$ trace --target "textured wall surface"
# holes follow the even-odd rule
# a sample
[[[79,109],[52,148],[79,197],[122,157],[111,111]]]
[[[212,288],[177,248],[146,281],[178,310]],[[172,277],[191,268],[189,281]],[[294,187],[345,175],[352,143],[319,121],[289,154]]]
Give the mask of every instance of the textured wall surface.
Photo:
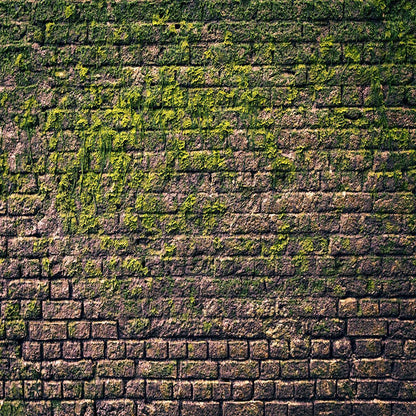
[[[416,13],[413,1],[359,0],[122,1],[0,0],[0,415],[91,416],[169,415],[178,416],[416,415],[416,32]]]

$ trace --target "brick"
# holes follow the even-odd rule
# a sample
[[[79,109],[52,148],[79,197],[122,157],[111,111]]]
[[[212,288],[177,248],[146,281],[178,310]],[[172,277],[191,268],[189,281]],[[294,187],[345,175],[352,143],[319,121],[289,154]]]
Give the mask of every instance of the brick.
[[[316,378],[347,378],[349,374],[349,366],[347,361],[341,360],[311,360],[310,365],[310,373],[311,377]]]
[[[126,344],[126,358],[131,359],[139,358],[143,358],[144,356],[144,342],[142,341],[127,341]]]
[[[152,359],[166,359],[168,356],[168,345],[166,341],[153,340],[151,341],[146,341],[145,347],[146,353],[146,357]]]
[[[248,400],[252,399],[253,395],[253,383],[250,381],[236,381],[232,383],[232,398],[239,401]]]
[[[311,403],[289,403],[288,408],[288,416],[293,416],[297,415],[302,416],[310,416],[314,414],[313,407]]]
[[[79,381],[74,381],[64,380],[62,383],[63,398],[68,399],[78,399],[82,398],[83,390],[83,383]]]
[[[77,321],[75,322],[68,322],[68,332],[69,338],[80,339],[87,339],[90,337],[91,331],[91,326],[90,322],[81,321]]]
[[[280,365],[281,371],[281,379],[301,379],[309,377],[309,368],[308,361],[304,360],[289,360],[287,361],[281,361]]]
[[[188,379],[188,378],[203,379],[214,379],[218,378],[218,366],[216,362],[210,361],[202,361],[204,362],[196,361],[185,361],[180,363],[180,368],[179,373],[181,378]]]
[[[218,403],[212,403],[208,402],[204,403],[190,402],[182,402],[182,416],[195,416],[203,414],[209,416],[220,416],[220,408]]]
[[[366,358],[377,357],[381,355],[382,347],[381,340],[371,339],[368,340],[364,339],[359,339],[361,340],[356,340],[355,345],[355,354],[357,358],[362,358],[360,357]]]
[[[125,378],[129,377],[133,377],[135,373],[135,364],[133,360],[101,360],[97,362],[97,367],[96,372],[99,377],[121,377]]]
[[[228,342],[229,357],[232,359],[244,360],[248,358],[248,343],[245,341],[232,341]]]
[[[224,402],[223,408],[223,412],[224,416],[241,416],[249,414],[255,416],[263,416],[263,404],[260,402],[255,401],[251,402],[245,402],[241,403],[235,402]]]
[[[387,323],[384,321],[369,319],[351,319],[348,321],[348,325],[347,334],[350,336],[380,336],[387,335]]]
[[[201,401],[212,400],[212,382],[210,381],[195,381],[192,383],[193,391],[193,399],[197,401]]]
[[[29,325],[29,337],[34,340],[39,340],[41,341],[67,339],[67,325],[63,322],[61,323],[43,322],[31,322]]]
[[[352,348],[350,340],[346,338],[341,338],[343,339],[336,340],[332,342],[332,344],[333,356],[337,358],[347,358],[351,356],[352,352]]]
[[[168,379],[176,378],[177,374],[177,365],[176,361],[138,361],[136,369],[136,376],[141,377],[147,378]]]
[[[93,338],[110,339],[116,339],[117,337],[117,324],[114,322],[93,322],[91,325],[91,333]]]
[[[179,381],[173,383],[173,399],[191,399],[192,397],[192,386],[191,382],[187,381]]]
[[[187,357],[187,345],[185,341],[169,341],[169,357],[172,359],[183,359]]]
[[[62,386],[61,382],[49,381],[44,381],[43,384],[43,398],[46,399],[58,399],[62,398]]]
[[[83,344],[83,354],[84,358],[98,359],[103,358],[104,358],[104,351],[105,345],[104,341],[84,341]]]
[[[204,341],[196,341],[192,342],[187,342],[187,346],[188,358],[191,360],[200,359],[202,360],[207,359],[208,353],[208,346],[206,342]]]
[[[271,358],[282,359],[287,359],[289,356],[289,344],[287,341],[283,340],[277,340],[275,341],[271,341],[270,344],[270,356]]]
[[[355,377],[362,378],[385,378],[390,376],[391,372],[391,363],[389,360],[381,359],[363,359],[357,360],[353,363],[353,373]]]
[[[62,345],[62,355],[64,359],[80,359],[81,357],[81,342],[65,341]]]
[[[101,380],[96,380],[92,379],[94,380],[84,382],[84,397],[88,399],[100,399],[104,398],[104,382]]]
[[[320,379],[316,380],[316,398],[319,399],[326,399],[335,398],[336,392],[336,380],[325,380],[327,379],[319,380]]]
[[[84,360],[80,360],[75,362],[70,362],[59,360],[57,361],[43,362],[42,373],[42,377],[47,380],[49,379],[58,380],[62,380],[66,379],[71,380],[84,380],[92,378],[93,374],[93,366],[91,361]]]
[[[24,360],[31,361],[37,361],[41,360],[41,344],[37,342],[35,342],[25,341],[24,343],[23,341],[22,352],[22,356]],[[1,347],[1,342],[0,344],[0,349]],[[9,358],[10,357],[5,357],[5,358]],[[4,354],[3,352],[2,355]]]
[[[254,361],[246,361],[242,362],[238,361],[225,361],[220,363],[220,377],[224,379],[253,379],[259,377],[259,364]]]
[[[120,416],[129,416],[133,414],[134,408],[134,402],[125,398],[124,400],[107,400],[97,401],[96,406],[97,412],[97,416],[104,416],[112,414],[116,414]]]
[[[179,403],[174,401],[156,401],[146,405],[140,405],[141,402],[139,402],[138,411],[143,411],[143,415],[144,414],[151,416],[179,416]]]
[[[219,382],[213,382],[213,400],[217,401],[220,400],[230,400],[231,398],[231,386],[232,386],[231,382],[217,381]]]
[[[312,340],[311,343],[311,357],[314,358],[327,358],[330,356],[331,350],[331,341],[329,340],[321,340],[317,339],[319,340]]]
[[[172,399],[172,392],[173,386],[171,381],[161,380],[148,380],[146,384],[146,397],[150,400],[167,400]]]
[[[279,361],[273,360],[265,360],[267,361],[262,361],[260,364],[260,377],[263,379],[278,379],[280,375],[280,365]]]
[[[69,288],[69,284],[68,280],[60,279],[56,280],[51,281],[50,288],[51,299],[68,299],[69,297],[70,290]]]
[[[265,340],[260,340],[256,341],[250,341],[249,346],[250,354],[250,358],[252,359],[263,360],[268,358],[269,354],[269,346],[267,341]]]
[[[279,415],[286,416],[288,411],[287,406],[288,408],[287,404],[280,403],[276,402],[266,402],[265,405],[265,416],[270,416]]]
[[[294,398],[298,400],[308,400],[313,399],[314,393],[314,382],[310,381],[306,381],[305,380],[301,381],[295,381],[293,382],[294,394]]]
[[[145,397],[145,384],[144,380],[136,379],[132,379],[134,380],[128,380],[126,383],[126,397],[128,398],[141,399]]]
[[[393,366],[392,375],[394,378],[401,379],[407,379],[412,380],[416,379],[416,360],[398,360],[394,362]]]
[[[121,359],[125,358],[126,352],[126,347],[124,341],[108,341],[107,344],[107,358],[113,360]]]
[[[254,383],[254,399],[257,400],[269,400],[274,398],[274,382],[270,380],[256,380]]]
[[[226,341],[209,341],[209,354],[211,359],[224,359],[228,358],[228,346]]]

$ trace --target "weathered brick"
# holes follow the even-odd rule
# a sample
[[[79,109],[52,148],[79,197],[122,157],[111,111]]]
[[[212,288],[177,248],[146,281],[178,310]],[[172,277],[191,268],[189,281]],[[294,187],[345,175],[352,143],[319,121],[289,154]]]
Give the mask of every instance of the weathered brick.
[[[96,372],[99,377],[125,377],[123,378],[133,377],[135,373],[135,364],[133,360],[99,360],[97,364]]]
[[[253,401],[251,402],[240,403],[236,402],[225,402],[223,406],[223,412],[224,416],[241,416],[249,414],[255,416],[263,416],[263,402]]]
[[[176,378],[177,374],[177,365],[176,361],[138,361],[136,369],[136,375],[140,377],[148,378],[167,379]]]
[[[220,363],[220,377],[224,379],[254,379],[259,377],[259,364],[255,361],[225,361]]]
[[[116,339],[117,337],[117,323],[113,322],[92,322],[91,327],[91,333],[93,338],[110,339]]]
[[[391,362],[388,360],[380,358],[382,359],[366,359],[356,360],[353,364],[353,368],[352,373],[355,377],[362,378],[385,378],[390,376],[391,372]]]
[[[349,336],[382,336],[387,334],[387,322],[378,320],[366,319],[350,319],[348,322],[348,327],[347,331]]]
[[[67,338],[67,326],[65,322],[60,323],[50,322],[31,322],[29,325],[29,337],[34,340],[39,340],[43,341],[48,340],[58,340]]]
[[[307,360],[290,360],[286,361],[281,361],[280,365],[281,371],[281,379],[303,379],[309,377],[309,365]]]
[[[180,363],[180,369],[179,373],[181,378],[185,378],[186,379],[190,378],[203,379],[216,379],[218,376],[218,363],[211,361],[185,361]]]

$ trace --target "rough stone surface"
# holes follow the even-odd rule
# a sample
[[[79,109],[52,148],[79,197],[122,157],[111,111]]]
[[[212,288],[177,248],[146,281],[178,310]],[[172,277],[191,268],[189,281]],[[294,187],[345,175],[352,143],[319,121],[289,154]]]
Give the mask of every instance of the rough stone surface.
[[[1,0],[0,13],[0,415],[79,416],[187,416],[416,415],[416,9],[410,0],[214,0],[210,1],[126,0]]]

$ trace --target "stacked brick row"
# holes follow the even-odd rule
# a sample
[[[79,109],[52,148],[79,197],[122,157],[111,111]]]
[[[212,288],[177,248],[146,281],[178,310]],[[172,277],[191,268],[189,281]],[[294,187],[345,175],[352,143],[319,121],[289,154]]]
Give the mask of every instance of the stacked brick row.
[[[123,415],[186,416],[416,415],[416,13],[410,1],[313,0],[169,1],[165,0],[21,1],[1,0],[0,5],[0,411],[0,415],[85,416]]]

